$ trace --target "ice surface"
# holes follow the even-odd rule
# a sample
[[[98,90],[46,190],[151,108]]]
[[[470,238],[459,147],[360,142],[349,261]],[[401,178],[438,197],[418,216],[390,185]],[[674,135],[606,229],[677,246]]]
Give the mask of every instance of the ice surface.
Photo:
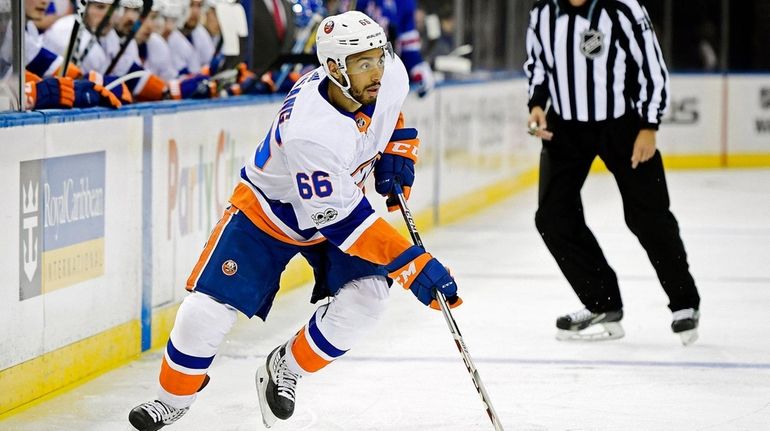
[[[581,307],[534,229],[535,189],[519,195],[474,218],[422,235],[428,249],[454,270],[465,304],[453,313],[506,430],[769,430],[770,422],[770,170],[709,170],[667,173],[673,210],[679,220],[693,275],[702,295],[700,341],[686,349],[669,329],[671,315],[664,294],[640,245],[624,225],[619,195],[610,175],[591,175],[583,191],[587,219],[619,277],[624,301],[626,337],[621,340],[586,344],[556,342],[554,318]],[[393,288],[390,307],[379,327],[359,346],[321,372],[299,382],[297,411],[290,421],[277,424],[273,429],[326,431],[349,430],[449,431],[492,430],[491,426],[440,313],[423,307],[407,292]],[[269,351],[301,326],[314,308],[308,303],[309,287],[279,297],[267,322],[240,320],[209,371],[212,380],[185,417],[167,430],[214,430],[241,431],[262,429],[254,386],[254,371]],[[153,398],[162,351],[156,350],[125,366],[1,421],[0,430],[17,431],[90,430],[128,430],[126,415],[134,405]]]

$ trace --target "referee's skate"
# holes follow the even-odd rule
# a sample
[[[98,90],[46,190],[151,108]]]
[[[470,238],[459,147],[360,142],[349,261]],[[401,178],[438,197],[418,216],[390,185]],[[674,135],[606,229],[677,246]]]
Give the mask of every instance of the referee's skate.
[[[622,310],[594,313],[585,308],[581,310],[561,316],[557,319],[556,324],[558,330],[556,338],[561,341],[597,341],[617,339],[622,338],[625,334],[620,321],[624,315]]]

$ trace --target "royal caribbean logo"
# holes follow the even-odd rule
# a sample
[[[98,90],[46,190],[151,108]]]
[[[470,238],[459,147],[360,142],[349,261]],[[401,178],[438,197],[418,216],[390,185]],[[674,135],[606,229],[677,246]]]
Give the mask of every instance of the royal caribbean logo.
[[[40,266],[42,259],[42,212],[40,194],[41,170],[41,160],[21,162],[20,171],[20,196],[19,239],[20,301],[41,294],[41,281]]]
[[[104,151],[92,153],[20,162],[19,249],[19,299],[23,300],[103,275],[104,269],[105,155]]]

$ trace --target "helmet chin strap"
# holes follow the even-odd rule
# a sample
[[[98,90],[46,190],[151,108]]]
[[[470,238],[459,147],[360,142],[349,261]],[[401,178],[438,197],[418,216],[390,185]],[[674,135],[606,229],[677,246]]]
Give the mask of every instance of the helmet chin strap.
[[[340,69],[339,71],[347,82],[347,86],[344,86],[335,78],[329,73],[328,76],[331,81],[340,88],[344,96],[356,104],[356,109],[358,109],[363,105],[351,95],[349,91],[350,87],[350,80],[348,76],[345,71]]]

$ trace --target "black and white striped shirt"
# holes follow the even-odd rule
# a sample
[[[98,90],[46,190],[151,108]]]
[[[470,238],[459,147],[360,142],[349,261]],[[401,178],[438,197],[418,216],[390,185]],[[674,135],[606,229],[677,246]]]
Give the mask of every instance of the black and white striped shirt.
[[[577,7],[571,6],[568,0],[540,0],[531,9],[526,41],[528,58],[524,68],[529,81],[529,105],[545,108],[549,98],[553,109],[562,119],[591,122],[617,118],[634,109],[640,114],[643,128],[657,129],[669,100],[668,73],[647,12],[636,0],[587,0],[584,5]]]

